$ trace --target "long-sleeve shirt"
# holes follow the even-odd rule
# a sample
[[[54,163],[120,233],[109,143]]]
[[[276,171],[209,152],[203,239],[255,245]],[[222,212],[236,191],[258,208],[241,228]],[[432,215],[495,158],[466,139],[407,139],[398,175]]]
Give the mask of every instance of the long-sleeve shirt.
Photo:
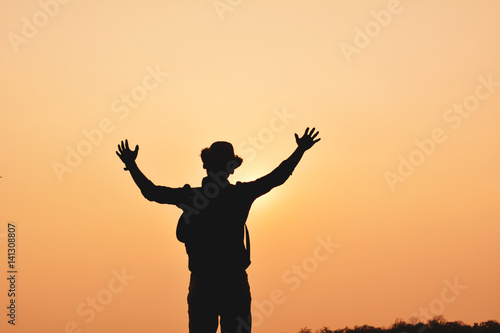
[[[225,177],[219,177],[215,174],[211,174],[203,179],[201,187],[193,187],[186,185],[181,188],[172,188],[160,186],[149,186],[141,188],[142,193],[147,199],[161,203],[174,204],[184,211],[177,225],[177,238],[185,244],[187,253],[189,257],[189,269],[194,273],[216,275],[243,271],[250,265],[248,233],[246,248],[244,242],[245,225],[250,208],[255,199],[270,191],[271,189],[284,183],[292,173],[298,161],[287,159],[269,174],[251,182],[238,182],[234,185],[229,183]]]

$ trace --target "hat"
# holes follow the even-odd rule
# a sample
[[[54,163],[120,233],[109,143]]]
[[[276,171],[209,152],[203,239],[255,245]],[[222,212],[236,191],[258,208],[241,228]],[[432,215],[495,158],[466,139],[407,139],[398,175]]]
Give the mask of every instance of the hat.
[[[238,156],[234,154],[234,150],[232,144],[228,142],[222,141],[217,141],[212,144],[209,148],[204,148],[201,153],[201,157],[203,162],[203,167],[208,170],[215,171],[226,171],[230,173],[235,169],[240,166],[243,160]]]

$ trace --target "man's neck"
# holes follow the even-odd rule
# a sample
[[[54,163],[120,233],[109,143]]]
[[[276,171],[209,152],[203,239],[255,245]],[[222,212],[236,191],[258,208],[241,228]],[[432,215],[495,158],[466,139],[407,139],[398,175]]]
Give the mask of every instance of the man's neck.
[[[231,185],[230,184],[227,178],[222,175],[214,173],[209,172],[211,173],[202,179],[202,186],[206,186],[207,184],[212,183],[216,184],[217,187],[223,188],[229,185]]]

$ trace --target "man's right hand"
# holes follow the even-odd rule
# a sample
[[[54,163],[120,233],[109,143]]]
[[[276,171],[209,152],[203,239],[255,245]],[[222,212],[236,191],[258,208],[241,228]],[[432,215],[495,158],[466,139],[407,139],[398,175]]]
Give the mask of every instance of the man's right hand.
[[[126,141],[121,141],[121,146],[119,143],[118,147],[118,151],[116,153],[125,165],[126,166],[123,170],[128,170],[128,167],[135,162],[135,160],[138,154],[139,147],[137,144],[134,151],[130,150],[128,142],[128,140],[124,140]]]

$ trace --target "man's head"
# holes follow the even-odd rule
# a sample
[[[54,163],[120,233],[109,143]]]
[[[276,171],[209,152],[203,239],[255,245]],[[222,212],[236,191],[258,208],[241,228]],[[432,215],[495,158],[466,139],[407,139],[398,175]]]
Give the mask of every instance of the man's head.
[[[235,169],[241,165],[243,160],[238,156],[234,154],[234,150],[232,144],[228,142],[221,141],[217,141],[212,144],[209,148],[204,148],[201,152],[201,158],[203,162],[203,168],[207,170],[207,172],[218,172],[223,171],[228,173],[228,175],[233,173]]]

